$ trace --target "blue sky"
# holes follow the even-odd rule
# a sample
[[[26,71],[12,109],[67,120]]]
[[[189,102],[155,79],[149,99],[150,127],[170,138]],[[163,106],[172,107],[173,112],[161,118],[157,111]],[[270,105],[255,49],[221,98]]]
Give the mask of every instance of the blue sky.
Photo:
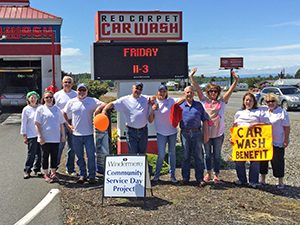
[[[293,76],[300,67],[300,0],[294,0],[188,0],[89,0],[31,0],[31,7],[42,10],[63,18],[62,35],[62,69],[68,72],[76,73],[81,72],[90,72],[90,54],[91,44],[95,41],[94,18],[97,11],[113,10],[126,11],[137,11],[141,10],[150,11],[154,10],[169,11],[183,11],[183,41],[189,42],[189,67],[198,67],[199,74],[212,75],[228,74],[228,71],[219,71],[219,58],[226,56],[244,56],[244,69],[240,70],[239,74],[249,74],[278,73],[283,68]]]

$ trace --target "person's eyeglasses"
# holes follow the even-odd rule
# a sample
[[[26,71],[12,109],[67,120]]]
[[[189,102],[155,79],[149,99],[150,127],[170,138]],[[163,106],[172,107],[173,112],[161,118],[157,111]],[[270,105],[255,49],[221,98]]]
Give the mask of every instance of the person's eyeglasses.
[[[78,89],[79,92],[85,92],[87,90],[85,89]]]
[[[266,101],[266,103],[274,103],[276,101],[274,100],[268,100],[270,101]]]
[[[218,93],[218,91],[216,90],[209,90],[209,93]]]
[[[47,99],[52,99],[54,97],[50,96],[48,96],[43,98]]]
[[[64,81],[63,83],[67,84],[71,84],[73,82],[69,81]]]

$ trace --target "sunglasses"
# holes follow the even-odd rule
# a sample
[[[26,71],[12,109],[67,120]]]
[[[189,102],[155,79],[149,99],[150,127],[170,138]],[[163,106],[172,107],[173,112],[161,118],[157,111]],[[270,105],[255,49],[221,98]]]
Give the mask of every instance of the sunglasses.
[[[53,99],[53,97],[51,96],[48,96],[43,98],[47,99]]]
[[[64,81],[63,83],[67,84],[71,84],[73,82],[69,81]]]
[[[87,89],[78,89],[79,92],[83,92],[87,91]]]
[[[218,93],[218,91],[216,90],[210,90],[207,92],[212,93]]]
[[[266,103],[274,103],[276,101],[274,100],[268,100],[270,101],[266,101]]]

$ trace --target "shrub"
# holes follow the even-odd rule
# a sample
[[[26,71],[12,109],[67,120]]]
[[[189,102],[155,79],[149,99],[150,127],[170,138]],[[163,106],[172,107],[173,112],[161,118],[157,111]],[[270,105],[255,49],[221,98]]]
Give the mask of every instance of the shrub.
[[[112,154],[117,154],[117,143],[118,137],[117,128],[113,128],[112,131],[111,138]]]
[[[159,157],[155,154],[153,154],[147,153],[147,158],[149,166],[151,169],[150,173],[152,174],[150,175],[154,175],[154,173],[156,169],[156,165],[157,157]],[[164,160],[163,164],[160,174],[163,175],[168,174],[169,172],[169,166],[167,162],[165,161]]]

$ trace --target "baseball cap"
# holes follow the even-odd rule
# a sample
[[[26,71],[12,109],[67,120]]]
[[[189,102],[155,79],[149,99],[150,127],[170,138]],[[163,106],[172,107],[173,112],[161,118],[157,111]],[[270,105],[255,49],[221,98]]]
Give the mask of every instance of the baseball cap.
[[[158,89],[158,91],[163,90],[167,91],[168,90],[166,85],[162,84],[161,84]]]
[[[81,83],[77,85],[77,90],[81,88],[87,89],[87,86],[83,83]]]
[[[40,97],[38,93],[34,91],[30,91],[32,92],[28,92],[26,96],[26,99],[29,99],[31,97],[29,96],[35,95],[37,99],[40,99]]]
[[[143,89],[143,83],[141,82],[136,82],[135,85],[137,87],[141,87],[139,88]]]

